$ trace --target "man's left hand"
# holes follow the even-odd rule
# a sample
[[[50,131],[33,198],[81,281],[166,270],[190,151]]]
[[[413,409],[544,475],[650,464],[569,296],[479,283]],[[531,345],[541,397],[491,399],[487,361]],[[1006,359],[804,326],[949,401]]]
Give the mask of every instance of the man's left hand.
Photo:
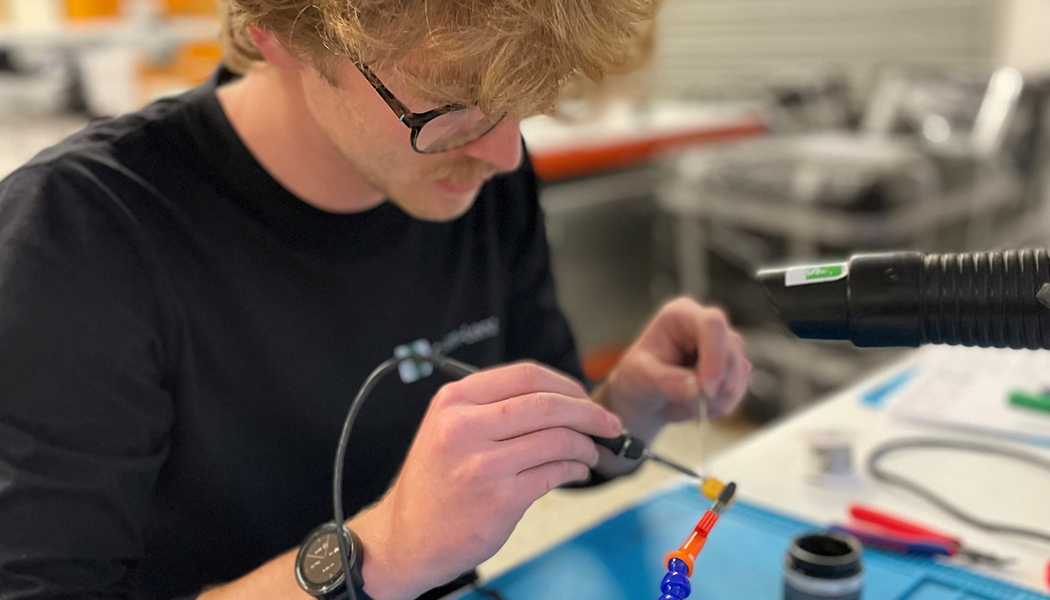
[[[717,308],[706,308],[687,298],[679,298],[663,306],[595,394],[595,400],[620,416],[628,431],[650,442],[666,423],[691,419],[704,415],[712,417],[724,416],[733,410],[745,395],[752,366],[745,354],[742,336],[732,329],[724,312]]]

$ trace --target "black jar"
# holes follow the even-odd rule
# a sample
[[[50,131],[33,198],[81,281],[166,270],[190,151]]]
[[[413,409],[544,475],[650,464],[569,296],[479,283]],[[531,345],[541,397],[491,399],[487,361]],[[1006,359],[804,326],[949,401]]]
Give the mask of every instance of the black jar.
[[[852,536],[828,533],[809,533],[794,539],[787,553],[784,572],[784,600],[860,600],[863,584],[863,571],[860,542]]]

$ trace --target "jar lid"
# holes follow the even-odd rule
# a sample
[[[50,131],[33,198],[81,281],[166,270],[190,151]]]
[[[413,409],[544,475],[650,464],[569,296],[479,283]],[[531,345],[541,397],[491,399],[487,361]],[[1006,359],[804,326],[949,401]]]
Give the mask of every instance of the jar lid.
[[[858,540],[851,536],[835,533],[810,533],[796,537],[789,548],[786,560],[786,568],[815,578],[826,579],[840,579],[852,577],[862,573],[861,546]]]

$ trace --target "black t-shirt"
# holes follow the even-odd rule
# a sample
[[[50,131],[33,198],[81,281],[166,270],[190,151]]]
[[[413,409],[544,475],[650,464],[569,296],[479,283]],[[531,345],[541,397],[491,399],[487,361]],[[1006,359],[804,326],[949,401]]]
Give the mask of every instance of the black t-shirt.
[[[299,544],[311,529],[330,518],[333,453],[349,401],[369,371],[404,345],[425,338],[457,359],[484,366],[530,357],[577,376],[581,375],[570,329],[557,307],[532,166],[489,181],[467,214],[449,224],[415,221],[390,203],[356,214],[330,214],[311,207],[283,188],[261,167],[236,135],[217,100],[214,83],[114,120],[99,122],[43,152],[0,184],[0,598],[105,597],[167,598],[198,593],[205,585],[232,580]],[[347,457],[347,515],[378,499],[395,476],[431,397],[446,380],[438,372],[425,377],[409,368],[380,385],[359,417]]]

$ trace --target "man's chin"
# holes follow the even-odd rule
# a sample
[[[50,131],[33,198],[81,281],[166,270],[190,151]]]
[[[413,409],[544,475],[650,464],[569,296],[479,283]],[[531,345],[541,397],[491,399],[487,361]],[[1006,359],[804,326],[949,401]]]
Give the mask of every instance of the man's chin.
[[[469,192],[454,194],[436,194],[421,198],[407,198],[403,200],[394,200],[395,204],[412,217],[421,220],[436,222],[447,222],[459,218],[471,208],[476,200],[479,190],[473,190]]]

